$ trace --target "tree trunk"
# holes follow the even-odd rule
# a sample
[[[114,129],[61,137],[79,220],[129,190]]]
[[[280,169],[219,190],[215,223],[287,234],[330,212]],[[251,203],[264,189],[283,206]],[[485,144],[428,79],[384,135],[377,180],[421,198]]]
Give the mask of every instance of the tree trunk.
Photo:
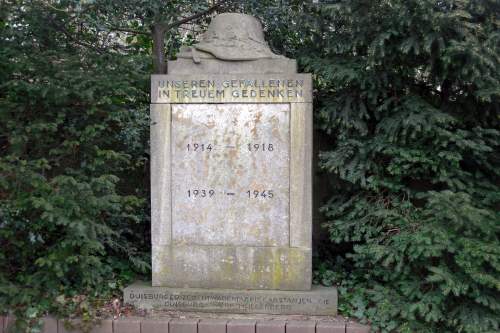
[[[164,27],[160,24],[156,24],[150,29],[152,30],[153,48],[153,74],[167,74],[167,65],[165,59],[164,50],[165,46],[164,39],[165,31]]]

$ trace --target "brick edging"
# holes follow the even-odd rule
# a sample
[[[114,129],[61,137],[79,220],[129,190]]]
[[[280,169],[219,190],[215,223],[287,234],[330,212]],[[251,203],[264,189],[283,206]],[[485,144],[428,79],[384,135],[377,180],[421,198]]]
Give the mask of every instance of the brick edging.
[[[337,321],[305,320],[303,321],[295,320],[275,320],[245,319],[202,319],[157,318],[159,319],[136,317],[128,317],[130,318],[108,319],[104,319],[89,332],[92,333],[370,333],[370,327],[351,322]],[[76,330],[69,330],[64,327],[64,319],[58,320],[52,317],[45,317],[42,333],[76,333],[82,331]],[[14,318],[10,316],[4,317],[0,315],[0,333],[8,333],[7,327],[13,322]],[[78,324],[79,320],[72,319],[73,324]]]

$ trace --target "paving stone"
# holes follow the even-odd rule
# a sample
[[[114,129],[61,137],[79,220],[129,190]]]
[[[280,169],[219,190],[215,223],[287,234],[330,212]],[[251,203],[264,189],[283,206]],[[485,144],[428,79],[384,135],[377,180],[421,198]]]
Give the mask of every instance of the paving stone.
[[[227,333],[255,333],[256,327],[256,321],[254,320],[230,320],[227,324]]]
[[[169,322],[169,333],[197,333],[197,329],[198,321],[197,319],[174,319]]]
[[[286,323],[285,321],[273,320],[269,320],[267,321],[258,321],[256,325],[256,333],[285,333],[285,329]]]
[[[14,316],[8,315],[10,316],[6,316],[4,320],[4,329],[6,333],[10,333],[9,329],[14,325],[16,320]]]
[[[81,321],[77,319],[70,319],[72,320],[65,319],[62,319],[58,320],[58,333],[78,333],[82,332],[80,328],[77,327],[81,324]]]
[[[96,323],[96,324],[92,329],[90,332],[91,333],[113,333],[113,320],[109,319],[104,319]]]
[[[43,326],[42,333],[57,333],[58,331],[58,322],[56,318],[49,316],[43,318]]]
[[[87,332],[80,327],[82,321],[78,319],[67,320],[63,319],[58,321],[58,330],[54,331],[60,333],[76,333]],[[110,319],[104,319],[97,322],[92,325],[87,324],[91,326],[90,333],[113,333],[113,321]],[[52,333],[52,331],[43,331],[43,333]],[[137,333],[141,333],[138,330]],[[84,326],[87,328],[87,325]]]
[[[146,320],[141,323],[141,333],[168,333],[169,331],[169,320]]]
[[[352,322],[348,322],[346,326],[346,333],[369,333],[370,331],[370,326],[363,325],[356,323]]]
[[[286,333],[315,333],[316,323],[316,321],[290,321],[286,323]]]
[[[202,319],[198,324],[198,333],[226,333],[227,320],[219,319]]]
[[[345,333],[346,331],[346,326],[345,322],[335,321],[318,321],[316,325],[316,333]]]
[[[141,333],[141,321],[138,319],[119,319],[113,321],[113,333]]]

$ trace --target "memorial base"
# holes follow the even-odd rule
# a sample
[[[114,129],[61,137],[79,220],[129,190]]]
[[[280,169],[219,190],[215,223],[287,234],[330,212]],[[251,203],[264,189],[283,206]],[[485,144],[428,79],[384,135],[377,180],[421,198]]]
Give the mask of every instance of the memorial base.
[[[152,287],[150,283],[139,282],[124,288],[124,302],[133,305],[138,308],[148,309],[201,312],[211,312],[261,314],[273,314],[326,315],[331,316],[337,314],[337,289],[332,287],[323,287],[315,286],[309,291],[246,290],[220,289],[177,288],[161,287]]]

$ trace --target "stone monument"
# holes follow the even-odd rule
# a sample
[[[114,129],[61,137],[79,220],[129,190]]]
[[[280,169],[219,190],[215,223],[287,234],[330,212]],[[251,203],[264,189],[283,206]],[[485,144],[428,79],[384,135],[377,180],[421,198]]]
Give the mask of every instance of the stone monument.
[[[330,315],[336,313],[337,297],[336,290],[331,288],[311,288],[312,170],[312,90],[310,74],[297,74],[295,61],[272,53],[265,40],[260,22],[254,17],[241,14],[226,13],[215,16],[199,44],[181,50],[177,60],[168,62],[169,75],[153,75],[151,81],[151,194],[152,218],[152,285],[136,284],[125,289],[125,301],[143,307],[196,311]]]

